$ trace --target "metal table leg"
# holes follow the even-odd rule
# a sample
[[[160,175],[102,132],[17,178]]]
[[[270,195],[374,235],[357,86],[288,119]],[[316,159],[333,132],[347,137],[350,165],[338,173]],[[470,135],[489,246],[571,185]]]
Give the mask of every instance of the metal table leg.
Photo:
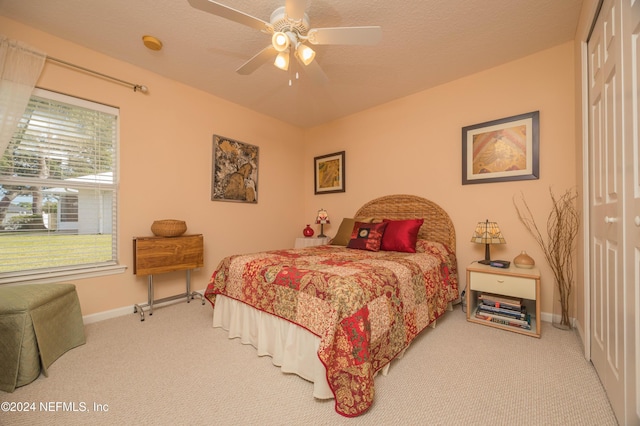
[[[142,305],[136,304],[134,306],[134,313],[140,312],[141,321],[144,321],[145,317],[144,308],[148,308],[149,315],[153,314],[154,303],[161,303],[186,297],[188,303],[197,296],[202,299],[202,305],[205,305],[205,299],[203,295],[195,291],[192,292],[190,283],[191,279],[191,270],[186,270],[186,292],[181,294],[167,297],[157,300],[154,299],[154,293],[153,276],[152,274],[148,275],[148,302]]]

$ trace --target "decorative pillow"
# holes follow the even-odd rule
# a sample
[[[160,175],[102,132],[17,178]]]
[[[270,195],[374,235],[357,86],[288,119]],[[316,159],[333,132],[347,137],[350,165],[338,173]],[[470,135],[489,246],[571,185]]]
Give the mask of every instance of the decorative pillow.
[[[425,219],[396,220],[388,220],[386,219],[382,222],[388,224],[383,236],[380,249],[384,251],[393,251],[415,253],[418,232]]]
[[[377,223],[371,223],[355,222],[350,240],[347,246],[349,248],[373,251],[379,251],[383,235],[387,226],[387,222]]]
[[[354,226],[357,220],[359,222],[366,223],[371,222],[371,218],[344,218],[336,234],[331,243],[333,245],[347,246],[351,238]]]

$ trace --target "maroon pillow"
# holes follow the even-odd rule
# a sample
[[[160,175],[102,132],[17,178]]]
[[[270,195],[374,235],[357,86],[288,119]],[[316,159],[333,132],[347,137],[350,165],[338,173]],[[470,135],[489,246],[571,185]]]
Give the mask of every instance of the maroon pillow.
[[[394,251],[414,253],[416,252],[416,245],[418,232],[425,219],[396,220],[388,220],[386,219],[382,222],[388,224],[383,236],[380,249],[386,251]]]
[[[350,240],[347,246],[349,248],[373,251],[380,251],[381,243],[387,224],[386,222],[378,223],[370,223],[356,222],[354,225]]]

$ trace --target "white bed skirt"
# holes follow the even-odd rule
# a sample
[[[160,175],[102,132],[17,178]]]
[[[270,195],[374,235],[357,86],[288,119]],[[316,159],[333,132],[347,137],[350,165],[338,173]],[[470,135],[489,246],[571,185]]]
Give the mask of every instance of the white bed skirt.
[[[327,382],[325,367],[316,355],[320,342],[320,338],[303,328],[280,318],[258,310],[236,300],[217,294],[213,318],[213,327],[220,327],[228,331],[229,338],[239,338],[243,344],[250,344],[256,348],[259,356],[268,355],[272,357],[273,364],[280,367],[284,373],[293,373],[314,383],[313,396],[319,399],[332,399],[334,396]]]

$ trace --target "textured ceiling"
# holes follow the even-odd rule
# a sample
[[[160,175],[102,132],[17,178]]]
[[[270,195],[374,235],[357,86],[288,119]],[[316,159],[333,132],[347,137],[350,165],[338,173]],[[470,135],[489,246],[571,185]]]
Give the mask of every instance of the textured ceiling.
[[[238,75],[235,70],[271,42],[270,36],[256,30],[193,8],[184,0],[0,0],[1,15],[197,88],[300,127],[315,126],[554,46],[573,39],[583,0],[367,0],[308,0],[307,9],[311,28],[378,25],[383,29],[382,41],[374,46],[312,46],[317,53],[316,59],[330,80],[320,87],[300,71],[300,78],[289,88],[289,72],[281,71],[268,62],[250,75]],[[284,5],[284,0],[217,0],[224,4],[266,21],[277,7]],[[165,46],[158,53],[143,47],[141,38],[145,33],[159,38]],[[77,64],[90,68],[92,64]]]

